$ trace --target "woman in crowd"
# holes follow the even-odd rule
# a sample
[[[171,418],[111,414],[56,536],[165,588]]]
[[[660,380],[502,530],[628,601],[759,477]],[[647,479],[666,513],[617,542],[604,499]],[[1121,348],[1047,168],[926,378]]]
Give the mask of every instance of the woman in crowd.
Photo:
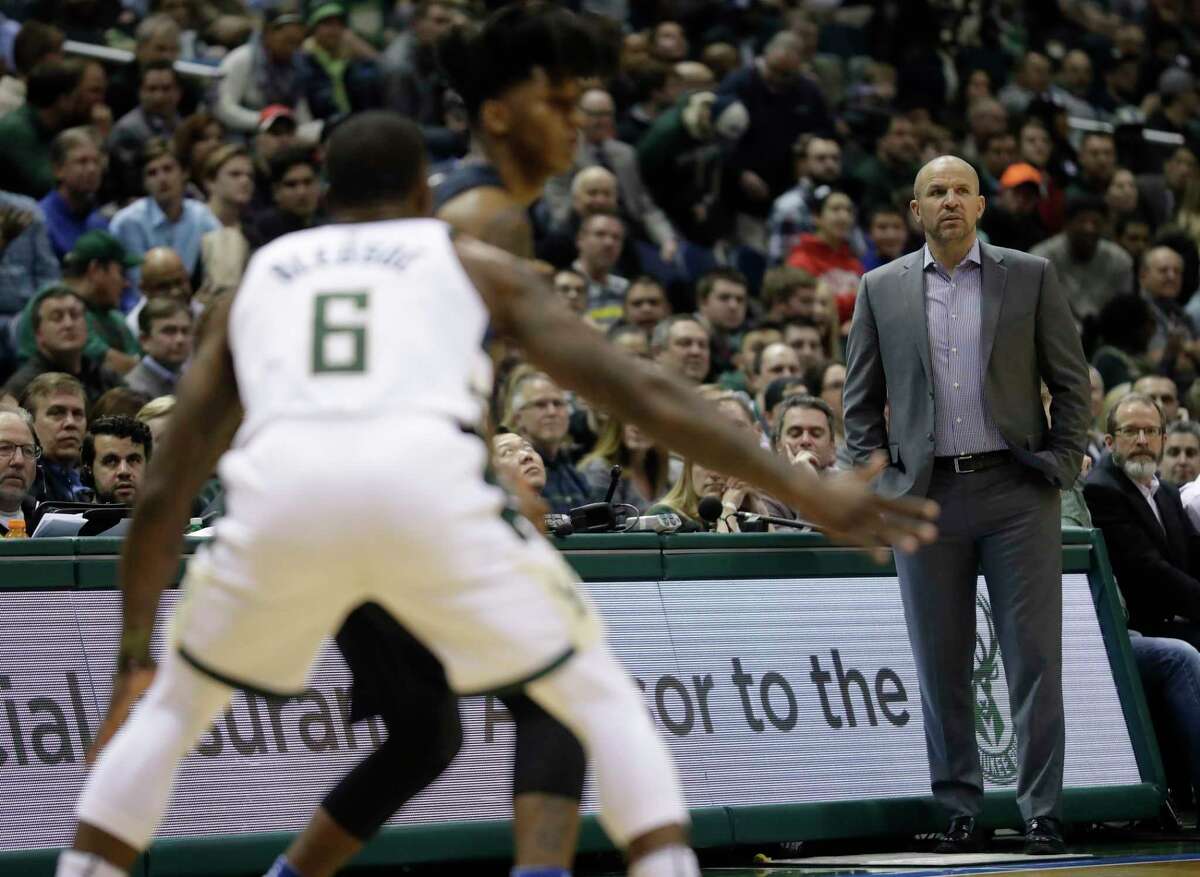
[[[154,445],[160,443],[166,427],[175,406],[175,398],[172,394],[155,398],[144,404],[134,418],[150,427]]]
[[[715,496],[721,500],[721,513],[714,530],[719,533],[762,532],[768,528],[765,524],[743,524],[735,517],[735,512],[740,511],[762,514],[770,514],[777,510],[764,502],[764,498],[753,488],[738,480],[732,479],[685,458],[680,475],[673,488],[654,506],[649,510],[649,514],[672,513],[678,515],[683,523],[680,532],[696,532],[709,528],[699,515],[699,504],[702,497]],[[748,404],[740,394],[728,391],[715,390],[706,394],[715,402],[719,410],[743,428],[757,431],[753,415]]]
[[[1135,178],[1132,172],[1125,168],[1117,168],[1114,172],[1105,193],[1105,201],[1111,216],[1115,217],[1121,215],[1134,213],[1138,211],[1139,196]]]
[[[603,428],[591,453],[584,457],[578,467],[598,496],[603,496],[610,483],[612,465],[621,466],[621,479],[613,499],[613,503],[623,503],[634,506],[641,515],[651,503],[653,497],[661,496],[667,485],[669,452],[665,447],[657,446],[635,425],[623,423],[610,417]]]
[[[203,168],[208,156],[223,142],[225,135],[224,126],[207,111],[201,110],[181,121],[172,138],[172,149],[178,160],[188,175],[186,195],[199,200],[206,200],[203,183]]]
[[[1186,234],[1193,244],[1200,246],[1200,179],[1191,179],[1185,186],[1183,196],[1178,204],[1172,224],[1176,228]]]
[[[856,212],[852,199],[845,192],[821,185],[813,193],[811,207],[816,232],[803,234],[787,259],[788,264],[805,270],[827,286],[836,303],[839,320],[844,323],[853,315],[853,304],[864,269],[862,263],[851,249],[851,236],[855,228]]]
[[[203,172],[204,183],[208,194],[208,205],[222,225],[220,229],[206,233],[201,240],[201,254],[205,278],[220,291],[235,289],[240,281],[252,247],[245,231],[244,216],[254,194],[254,172],[252,162],[246,149],[238,144],[226,144],[213,151],[206,160]]]
[[[1115,171],[1105,192],[1104,198],[1108,211],[1108,239],[1119,242],[1118,226],[1125,216],[1144,223],[1149,229],[1154,229],[1154,219],[1151,211],[1141,199],[1135,176],[1131,170],[1119,166]],[[1135,274],[1138,267],[1135,263]]]
[[[1023,121],[1019,130],[1018,145],[1020,160],[1033,166],[1041,175],[1041,194],[1037,210],[1043,224],[1049,235],[1057,233],[1064,223],[1065,192],[1059,181],[1058,168],[1054,160],[1055,141],[1051,131],[1044,119],[1037,116],[1030,116]]]

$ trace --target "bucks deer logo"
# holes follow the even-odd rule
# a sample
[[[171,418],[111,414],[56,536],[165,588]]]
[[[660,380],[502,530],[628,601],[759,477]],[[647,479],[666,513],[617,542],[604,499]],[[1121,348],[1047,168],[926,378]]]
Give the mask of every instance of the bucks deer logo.
[[[997,690],[1001,682],[1002,669],[992,610],[986,596],[979,594],[977,600],[979,616],[976,628],[975,664],[973,678],[975,701],[975,725],[982,772],[987,780],[998,785],[1012,785],[1017,778],[1016,738],[1008,723],[1010,718],[997,700]]]

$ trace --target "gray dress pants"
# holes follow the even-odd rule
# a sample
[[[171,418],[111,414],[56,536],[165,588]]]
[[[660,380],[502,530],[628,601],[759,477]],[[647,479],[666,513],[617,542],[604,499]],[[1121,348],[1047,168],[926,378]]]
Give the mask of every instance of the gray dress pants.
[[[960,474],[936,467],[927,496],[941,504],[939,541],[912,554],[895,556],[909,634],[918,673],[933,796],[954,816],[976,816],[982,808],[983,782],[977,745],[972,673],[976,646],[976,584],[979,568],[985,577],[1006,676],[1017,743],[1017,802],[1024,819],[1042,816],[1060,817],[1065,743],[1065,725],[1062,694],[1062,614],[1060,494],[1039,472],[1015,462],[974,473]]]

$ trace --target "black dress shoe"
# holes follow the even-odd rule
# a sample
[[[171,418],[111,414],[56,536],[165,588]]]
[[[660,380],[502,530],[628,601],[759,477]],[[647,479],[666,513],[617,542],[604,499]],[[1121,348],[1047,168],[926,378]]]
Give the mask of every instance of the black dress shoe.
[[[1067,853],[1064,841],[1060,822],[1054,817],[1036,817],[1026,822],[1024,831],[1025,843],[1024,851],[1026,855],[1036,855],[1041,856]]]
[[[935,854],[959,854],[984,852],[988,849],[991,832],[985,830],[978,826],[974,817],[967,817],[961,816],[952,818],[948,829],[934,849]]]

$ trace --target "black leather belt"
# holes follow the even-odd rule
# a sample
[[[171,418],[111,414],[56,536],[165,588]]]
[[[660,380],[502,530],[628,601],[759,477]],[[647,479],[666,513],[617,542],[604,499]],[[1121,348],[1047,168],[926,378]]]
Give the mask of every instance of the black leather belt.
[[[964,474],[983,471],[1012,462],[1013,458],[1012,453],[1007,450],[996,451],[954,456],[943,456],[935,457],[934,464],[936,469],[949,470],[959,474]]]

